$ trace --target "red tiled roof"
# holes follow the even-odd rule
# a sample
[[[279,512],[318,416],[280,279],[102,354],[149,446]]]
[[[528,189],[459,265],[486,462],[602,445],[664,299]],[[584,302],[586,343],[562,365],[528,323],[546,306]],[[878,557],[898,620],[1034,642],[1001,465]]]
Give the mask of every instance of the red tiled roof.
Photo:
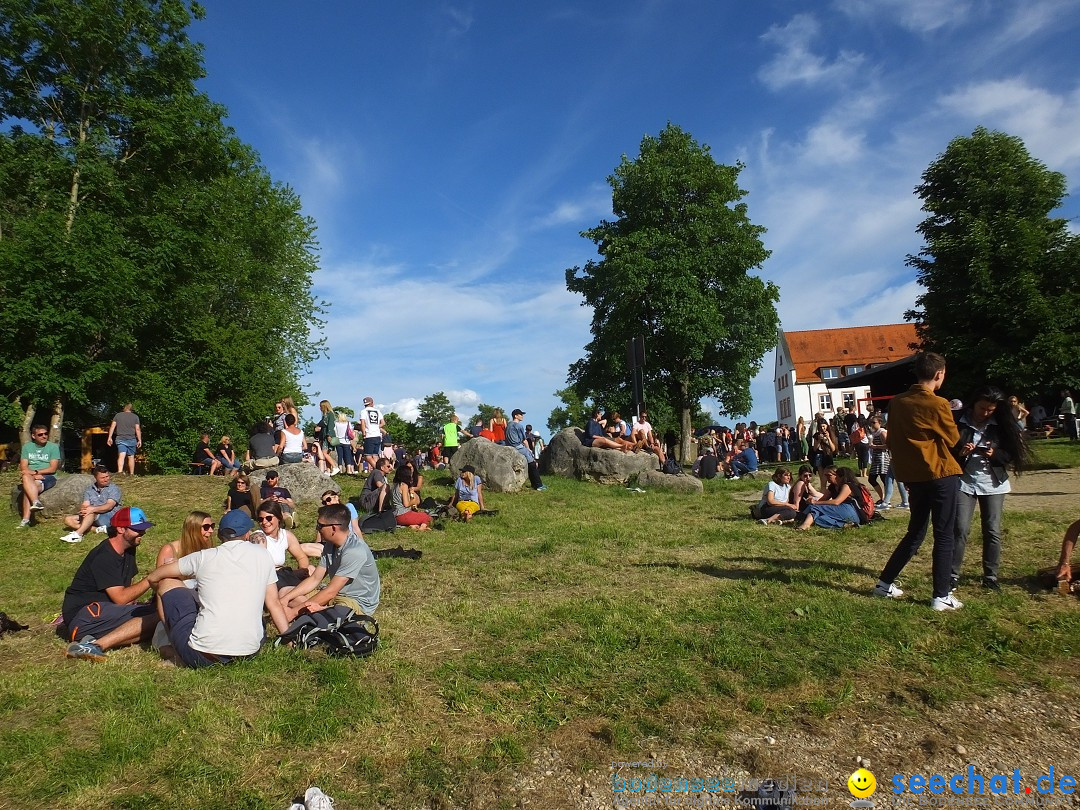
[[[868,326],[787,332],[783,333],[795,370],[797,383],[820,382],[819,370],[824,367],[864,366],[898,360],[911,355],[915,351],[912,346],[917,340],[914,323]]]

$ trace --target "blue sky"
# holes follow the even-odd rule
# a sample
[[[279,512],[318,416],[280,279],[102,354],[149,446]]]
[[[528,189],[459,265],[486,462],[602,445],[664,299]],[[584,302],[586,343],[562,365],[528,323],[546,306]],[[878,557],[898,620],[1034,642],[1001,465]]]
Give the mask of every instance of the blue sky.
[[[578,234],[611,214],[608,178],[622,155],[636,156],[642,137],[675,122],[712,150],[719,163],[745,162],[740,180],[751,219],[769,230],[763,239],[773,255],[757,273],[779,285],[781,325],[791,330],[900,321],[919,291],[903,257],[918,250],[919,202],[912,192],[922,172],[952,139],[981,125],[1019,135],[1037,158],[1069,177],[1071,194],[1080,175],[1080,74],[1076,47],[1080,0],[835,0],[828,2],[692,0],[398,3],[351,0],[295,3],[216,0],[191,32],[205,47],[205,92],[228,108],[237,135],[257,149],[273,178],[294,188],[318,226],[321,268],[315,278],[315,293],[331,303],[325,334],[330,356],[315,363],[304,385],[311,396],[356,409],[368,393],[384,408],[413,419],[417,401],[442,389],[467,420],[479,402],[524,409],[533,425],[544,426],[571,363],[582,355],[591,313],[565,289],[565,269],[595,258],[594,246]],[[752,419],[774,420],[771,352],[754,382]],[[1061,214],[1075,218],[1080,208],[1071,198]]]

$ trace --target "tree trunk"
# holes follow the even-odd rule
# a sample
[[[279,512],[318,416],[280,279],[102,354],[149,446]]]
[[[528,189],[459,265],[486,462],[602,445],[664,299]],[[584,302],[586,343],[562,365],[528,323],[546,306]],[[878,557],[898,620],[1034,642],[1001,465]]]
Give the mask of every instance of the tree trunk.
[[[684,464],[691,458],[691,441],[693,430],[691,405],[689,398],[688,385],[684,382],[679,383],[681,411],[680,450],[680,462]]]
[[[64,403],[62,398],[58,397],[53,404],[49,435],[49,440],[61,445],[61,436],[64,412]]]
[[[24,416],[20,433],[20,443],[25,444],[30,441],[30,433],[36,413],[36,407],[32,402],[25,408]]]

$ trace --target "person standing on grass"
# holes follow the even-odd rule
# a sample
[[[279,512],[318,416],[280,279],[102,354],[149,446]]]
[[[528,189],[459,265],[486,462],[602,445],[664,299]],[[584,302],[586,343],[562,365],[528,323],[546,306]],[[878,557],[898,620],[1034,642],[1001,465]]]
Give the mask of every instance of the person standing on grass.
[[[126,403],[120,412],[115,415],[110,425],[106,444],[111,447],[115,444],[117,451],[117,473],[122,475],[126,458],[130,475],[135,475],[135,458],[137,451],[142,446],[141,426],[139,416],[133,412],[133,407],[132,403]]]
[[[279,634],[289,627],[277,591],[277,575],[272,558],[263,547],[248,541],[254,524],[250,517],[239,509],[222,516],[218,532],[221,545],[194,552],[157,568],[146,578],[156,590],[171,644],[176,655],[185,666],[195,668],[227,664],[256,654],[264,640],[263,607],[267,610]],[[184,586],[187,579],[195,579],[195,589]]]
[[[945,379],[946,364],[943,356],[930,352],[916,354],[913,367],[917,383],[891,400],[887,446],[891,454],[896,478],[906,484],[909,494],[910,515],[907,531],[885,566],[874,589],[874,596],[899,598],[904,592],[894,584],[901,571],[916,553],[924,540],[931,520],[934,534],[933,561],[933,596],[931,607],[937,611],[959,610],[963,605],[950,591],[960,476],[962,471],[951,451],[961,438],[947,401],[936,394]]]
[[[64,597],[62,615],[71,642],[66,649],[66,657],[103,662],[108,650],[150,640],[159,620],[154,602],[135,602],[150,590],[149,578],[132,582],[137,571],[136,552],[146,531],[153,526],[143,511],[136,507],[123,507],[113,515],[107,539],[91,550],[78,569]]]
[[[363,428],[363,457],[368,465],[369,470],[374,469],[376,461],[382,451],[383,437],[385,429],[385,422],[382,412],[374,406],[374,399],[369,396],[363,399],[363,407],[358,415]]]
[[[999,591],[998,574],[1001,557],[1001,518],[1006,495],[1011,489],[1008,470],[1021,470],[1027,461],[1027,448],[1024,434],[1012,414],[1003,392],[996,387],[987,386],[974,393],[973,404],[959,417],[958,424],[961,436],[958,452],[963,471],[960,483],[951,587],[956,588],[959,583],[967,539],[971,527],[975,506],[979,506],[983,540],[983,588]]]

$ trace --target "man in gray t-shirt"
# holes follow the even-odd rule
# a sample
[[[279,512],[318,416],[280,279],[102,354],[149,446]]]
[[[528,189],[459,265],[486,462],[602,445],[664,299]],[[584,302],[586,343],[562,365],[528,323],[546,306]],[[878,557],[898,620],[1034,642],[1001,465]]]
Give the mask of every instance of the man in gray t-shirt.
[[[131,403],[126,403],[121,411],[115,415],[110,425],[107,441],[108,446],[112,447],[115,441],[117,452],[117,472],[122,474],[126,457],[128,462],[129,474],[134,476],[135,466],[135,457],[142,444],[141,427],[139,416],[133,412]]]
[[[302,610],[317,611],[331,605],[344,605],[356,611],[372,615],[379,605],[381,586],[379,574],[372,552],[363,539],[350,530],[351,517],[347,508],[339,503],[324,506],[319,509],[316,526],[319,540],[324,544],[324,552],[319,565],[311,575],[283,597],[283,604],[290,623]],[[330,579],[327,585],[314,591],[328,574]]]

